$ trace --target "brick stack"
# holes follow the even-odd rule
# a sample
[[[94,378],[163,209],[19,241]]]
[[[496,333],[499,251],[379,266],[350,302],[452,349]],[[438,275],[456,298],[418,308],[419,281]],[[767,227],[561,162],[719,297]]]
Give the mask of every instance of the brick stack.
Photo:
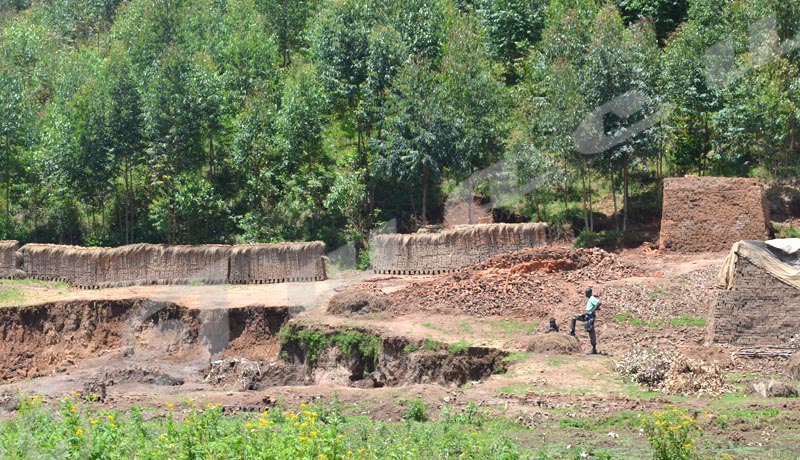
[[[300,243],[260,244],[234,246],[231,252],[230,262],[229,283],[234,284],[258,284],[305,281],[317,281],[326,279],[326,274],[323,258],[325,246],[322,242]]]
[[[192,283],[217,284],[231,283],[240,284],[253,284],[325,280],[324,244],[320,242],[306,243],[288,243],[234,246],[222,245],[174,246],[139,244],[113,248],[88,248],[72,246],[33,244],[26,245],[21,249],[25,277],[33,279],[68,282],[76,287],[87,289],[149,284],[187,284]]]
[[[790,339],[800,332],[800,290],[779,280],[753,264],[741,256],[737,261],[734,271],[732,289],[721,291],[710,314],[709,329],[710,339],[716,342],[729,343],[740,346],[767,345],[788,345]]]
[[[17,259],[16,255],[19,245],[17,241],[0,241],[0,278],[11,278],[15,277],[17,271],[16,260]]]
[[[728,250],[733,243],[742,240],[765,240],[769,235],[769,213],[764,190],[758,180],[745,178],[697,177],[664,178],[663,203],[660,242],[661,249],[689,252],[718,251]]]
[[[548,241],[548,225],[541,223],[525,223],[523,224],[490,224],[459,227],[432,234],[401,234],[379,235],[374,238],[372,260],[374,272],[380,274],[413,275],[418,274],[436,274],[453,272],[500,254],[546,245]]]

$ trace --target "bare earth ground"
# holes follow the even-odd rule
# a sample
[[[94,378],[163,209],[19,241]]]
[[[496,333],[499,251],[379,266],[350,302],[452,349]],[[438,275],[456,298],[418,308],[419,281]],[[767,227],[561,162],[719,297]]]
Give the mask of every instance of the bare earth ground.
[[[186,308],[177,314],[182,323],[163,321],[139,333],[133,346],[93,340],[91,354],[69,349],[75,359],[60,360],[50,368],[8,379],[2,390],[10,402],[18,392],[42,392],[54,400],[74,391],[85,392],[97,381],[106,384],[107,398],[97,406],[125,409],[132,406],[162,408],[167,401],[180,404],[190,398],[221,404],[230,412],[261,410],[276,404],[287,406],[337,396],[352,412],[384,420],[398,420],[407,401],[418,396],[426,400],[434,412],[445,406],[460,408],[472,401],[493,415],[514,420],[529,428],[519,432],[519,442],[530,447],[574,444],[572,437],[579,437],[582,443],[634,458],[647,456],[637,424],[623,421],[672,404],[690,408],[707,431],[706,446],[742,458],[798,458],[800,449],[793,440],[800,434],[800,402],[793,398],[757,399],[741,394],[745,382],[770,376],[782,378],[783,359],[732,359],[733,347],[705,343],[706,331],[702,321],[713,301],[716,276],[726,253],[685,255],[665,254],[641,247],[581,268],[558,271],[560,262],[521,270],[512,267],[488,266],[471,273],[455,275],[396,277],[347,272],[325,282],[248,286],[146,286],[81,292],[62,285],[25,282],[0,282],[0,305],[32,305],[44,302],[142,299],[176,304]],[[231,311],[254,306],[291,307],[292,323],[366,328],[384,335],[497,348],[510,353],[504,373],[459,385],[409,384],[397,387],[358,389],[329,382],[300,386],[277,385],[251,390],[206,381],[210,361],[246,357],[272,367],[280,350],[276,334],[252,331],[222,351],[202,342],[185,346],[187,317],[194,311]],[[627,382],[612,367],[627,351],[649,347],[672,350],[722,366],[727,381],[736,392],[720,396],[670,396],[648,391]],[[585,286],[592,286],[603,302],[597,325],[600,355],[525,353],[526,345],[541,334],[549,316],[554,316],[565,331],[570,317],[583,309]],[[373,292],[392,301],[384,311],[334,315],[326,312],[329,297],[349,289]],[[718,423],[718,413],[755,414],[750,422]],[[497,302],[475,301],[488,286],[499,291],[485,294],[505,299]],[[578,325],[578,336],[584,351],[589,350],[588,338]],[[764,412],[775,408],[779,415],[765,419]],[[459,292],[467,286],[475,292]]]

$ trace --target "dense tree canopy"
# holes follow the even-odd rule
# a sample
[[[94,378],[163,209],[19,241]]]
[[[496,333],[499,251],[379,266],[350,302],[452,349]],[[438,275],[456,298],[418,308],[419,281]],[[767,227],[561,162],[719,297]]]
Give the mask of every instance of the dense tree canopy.
[[[728,174],[787,180],[797,176],[800,157],[800,12],[800,0],[725,2],[709,0],[72,0],[0,1],[0,239],[87,244],[241,242],[322,239],[334,247],[349,241],[364,249],[371,228],[394,217],[407,229],[440,220],[447,193],[469,178],[472,194],[521,189],[517,202],[502,203],[523,217],[572,224],[572,230],[595,229],[595,203],[611,196],[621,230],[636,222],[647,194],[665,174]],[[480,170],[502,163],[504,184],[495,184]]]

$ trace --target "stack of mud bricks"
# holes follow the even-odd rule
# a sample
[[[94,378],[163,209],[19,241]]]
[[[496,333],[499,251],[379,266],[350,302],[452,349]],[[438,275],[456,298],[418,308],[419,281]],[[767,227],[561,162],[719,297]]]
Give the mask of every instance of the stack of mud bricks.
[[[788,345],[790,340],[800,332],[800,290],[781,281],[757,267],[741,256],[736,263],[732,290],[720,291],[710,319],[709,332],[711,339],[716,342],[729,343],[740,346],[765,345]]]
[[[19,245],[17,241],[0,241],[0,278],[14,278],[17,271],[17,250],[19,249]]]
[[[769,234],[769,214],[765,193],[762,186],[756,179],[744,178],[698,177],[664,178],[663,197],[663,206],[660,241],[660,249],[688,252],[721,251],[729,250],[733,243],[743,240],[765,240]]]
[[[373,241],[374,249],[372,259],[374,272],[380,274],[412,275],[419,274],[436,274],[456,271],[500,254],[546,245],[548,241],[548,225],[540,223],[527,223],[523,224],[491,224],[460,227],[433,234],[405,234],[377,235]]]
[[[317,281],[326,279],[325,268],[323,259],[324,251],[324,244],[320,242],[298,243],[248,245],[234,246],[231,253],[229,279],[230,284],[259,284],[306,281]]]
[[[70,246],[31,244],[21,248],[24,276],[34,279],[69,282],[75,287],[87,289],[148,284],[185,284],[197,282],[208,284],[258,284],[297,281],[325,280],[324,247],[323,242],[262,244],[240,246],[216,245],[190,246],[172,246],[141,244],[112,248],[86,248]],[[0,255],[5,256],[5,246],[0,245]],[[0,264],[0,277],[2,277],[4,265]],[[16,245],[12,253],[16,253]]]

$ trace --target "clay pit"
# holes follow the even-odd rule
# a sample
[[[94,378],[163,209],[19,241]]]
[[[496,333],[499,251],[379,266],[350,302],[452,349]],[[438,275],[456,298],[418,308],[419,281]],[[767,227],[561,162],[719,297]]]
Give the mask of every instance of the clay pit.
[[[482,347],[454,348],[443,343],[415,341],[404,337],[384,336],[366,329],[295,324],[291,319],[297,308],[255,306],[238,308],[200,309],[146,299],[70,301],[0,309],[0,380],[8,385],[5,390],[38,391],[57,393],[76,391],[85,398],[105,400],[113,394],[176,394],[194,391],[248,391],[280,386],[331,384],[360,388],[372,388],[421,383],[449,386],[482,380],[503,369],[503,359],[508,353],[495,349]]]

